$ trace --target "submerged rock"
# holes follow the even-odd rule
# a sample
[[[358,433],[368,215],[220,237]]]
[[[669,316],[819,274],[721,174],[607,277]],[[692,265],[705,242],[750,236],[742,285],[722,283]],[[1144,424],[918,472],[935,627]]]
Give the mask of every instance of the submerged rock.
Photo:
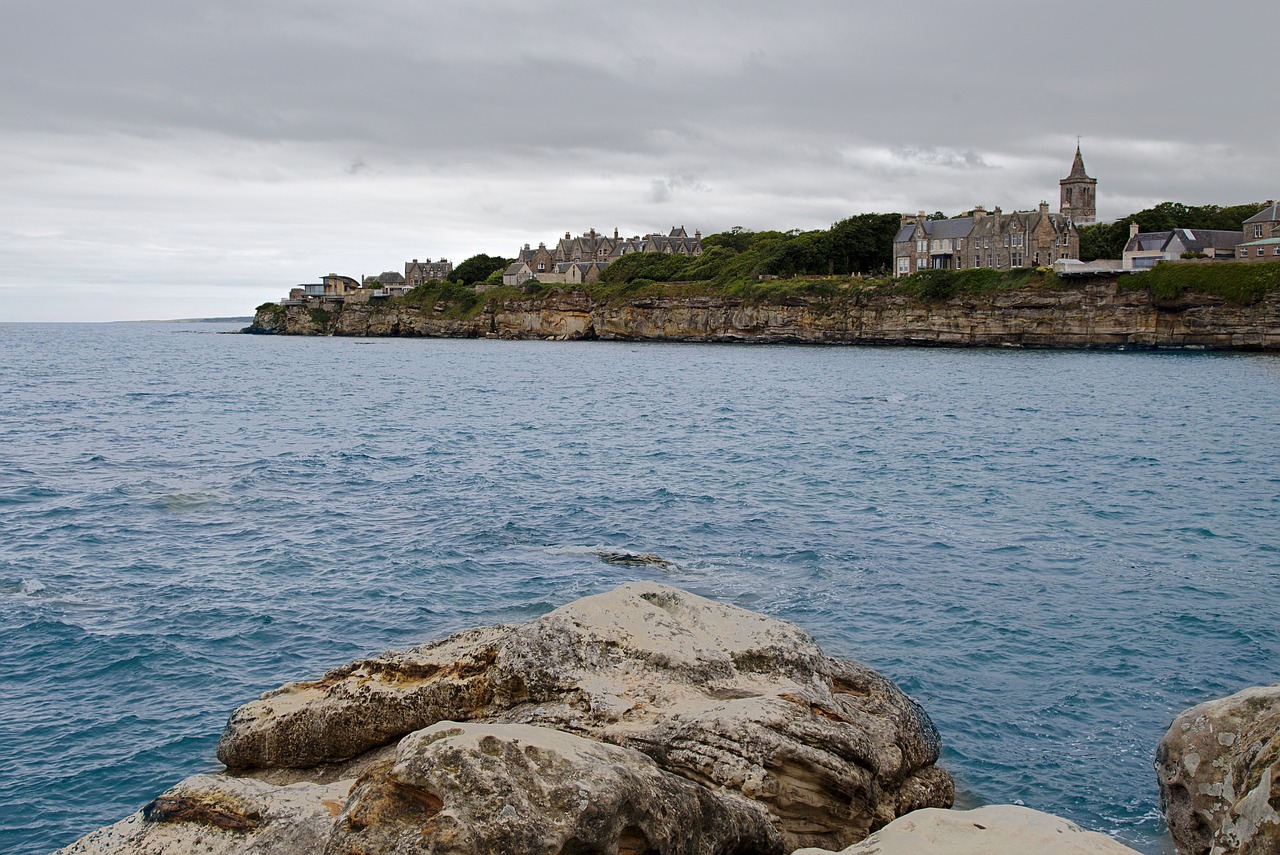
[[[347,784],[325,844],[330,852],[688,852],[692,853],[779,852],[803,846],[845,847],[914,808],[951,805],[953,784],[937,764],[939,737],[924,711],[884,677],[859,665],[827,657],[808,634],[785,622],[652,583],[634,583],[565,606],[527,624],[470,630],[422,647],[358,661],[310,682],[290,683],[234,711],[217,748],[230,776],[297,794],[325,804],[331,787]],[[205,814],[187,812],[179,820],[138,819],[140,827],[186,823],[218,837],[265,835],[275,821],[224,829]],[[532,842],[520,850],[494,842],[507,832]],[[671,822],[696,835],[678,846]],[[138,847],[92,851],[145,852]]]
[[[843,850],[839,855],[1028,855],[1138,855],[1135,851],[1102,834],[1086,831],[1062,818],[1021,806],[993,805],[966,811],[924,809],[898,819],[861,842]],[[797,851],[792,855],[834,855],[826,850],[807,849]]]
[[[605,563],[617,566],[651,566],[663,569],[669,569],[674,566],[672,562],[652,553],[636,553],[627,551],[607,550],[595,551],[595,555]]]
[[[1280,852],[1280,683],[1269,687],[1250,688],[1224,699],[1209,701],[1180,714],[1158,746],[1155,763],[1163,810],[1180,855],[1257,855]]]

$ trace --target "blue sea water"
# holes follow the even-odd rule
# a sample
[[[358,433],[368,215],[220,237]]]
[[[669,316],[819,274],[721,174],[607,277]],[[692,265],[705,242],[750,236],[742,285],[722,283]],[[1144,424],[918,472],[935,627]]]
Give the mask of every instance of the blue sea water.
[[[0,852],[44,853],[131,812],[186,775],[216,768],[213,746],[230,710],[263,691],[367,654],[418,643],[470,626],[520,621],[631,579],[651,579],[798,622],[831,653],[860,660],[892,676],[932,714],[964,804],[1017,802],[1060,814],[1151,854],[1168,851],[1151,764],[1154,747],[1176,712],[1203,700],[1280,678],[1280,472],[1280,358],[1272,356],[256,337],[217,334],[232,327],[203,324],[0,325]],[[602,548],[654,552],[676,563],[668,569],[607,566],[592,553]]]

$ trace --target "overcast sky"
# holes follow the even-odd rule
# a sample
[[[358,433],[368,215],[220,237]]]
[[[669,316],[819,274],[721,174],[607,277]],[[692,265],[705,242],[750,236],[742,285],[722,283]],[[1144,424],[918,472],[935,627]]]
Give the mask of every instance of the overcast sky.
[[[0,320],[102,320],[240,315],[330,271],[357,276],[401,269],[408,259],[513,254],[519,246],[594,228],[632,235],[683,225],[707,234],[739,225],[753,229],[820,228],[858,212],[960,210],[979,204],[1027,210],[1044,198],[1057,208],[1058,182],[1068,171],[1078,135],[1098,192],[1099,218],[1111,220],[1163,200],[1236,205],[1280,196],[1280,137],[1274,16],[1255,3],[1117,0],[1064,2],[817,0],[612,3],[385,0],[375,3],[286,0],[3,0],[5,24],[0,33],[0,188]]]

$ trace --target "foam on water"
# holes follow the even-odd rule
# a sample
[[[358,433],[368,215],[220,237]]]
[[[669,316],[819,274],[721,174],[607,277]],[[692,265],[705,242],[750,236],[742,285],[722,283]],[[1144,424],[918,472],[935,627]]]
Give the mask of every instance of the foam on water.
[[[1176,712],[1207,698],[1275,680],[1280,651],[1280,472],[1272,435],[1280,417],[1280,359],[1258,356],[316,339],[211,335],[206,325],[0,326],[0,744],[14,747],[0,770],[0,851],[42,853],[129,813],[184,776],[215,767],[212,748],[229,711],[260,692],[373,652],[420,643],[472,625],[519,622],[631,579],[652,579],[798,622],[830,651],[882,669],[921,701],[939,727],[963,805],[1010,801],[1052,811],[1154,854],[1166,846],[1151,764],[1155,744]],[[607,564],[597,553],[657,554],[669,567]]]

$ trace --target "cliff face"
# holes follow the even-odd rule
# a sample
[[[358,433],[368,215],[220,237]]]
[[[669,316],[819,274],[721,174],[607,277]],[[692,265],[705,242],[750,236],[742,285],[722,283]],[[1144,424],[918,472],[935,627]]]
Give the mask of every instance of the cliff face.
[[[637,298],[625,303],[597,304],[580,292],[555,292],[543,299],[510,301],[468,319],[448,318],[441,312],[411,306],[355,304],[322,312],[302,306],[268,307],[258,312],[251,331],[299,335],[474,337],[678,341],[786,342],[1095,348],[1166,348],[1280,350],[1280,292],[1251,305],[1234,304],[1214,296],[1189,294],[1174,302],[1160,302],[1144,291],[1121,291],[1113,278],[1062,291],[1031,288],[981,296],[961,295],[945,301],[926,302],[899,295],[864,293],[841,300],[810,298],[763,304],[719,297]]]

